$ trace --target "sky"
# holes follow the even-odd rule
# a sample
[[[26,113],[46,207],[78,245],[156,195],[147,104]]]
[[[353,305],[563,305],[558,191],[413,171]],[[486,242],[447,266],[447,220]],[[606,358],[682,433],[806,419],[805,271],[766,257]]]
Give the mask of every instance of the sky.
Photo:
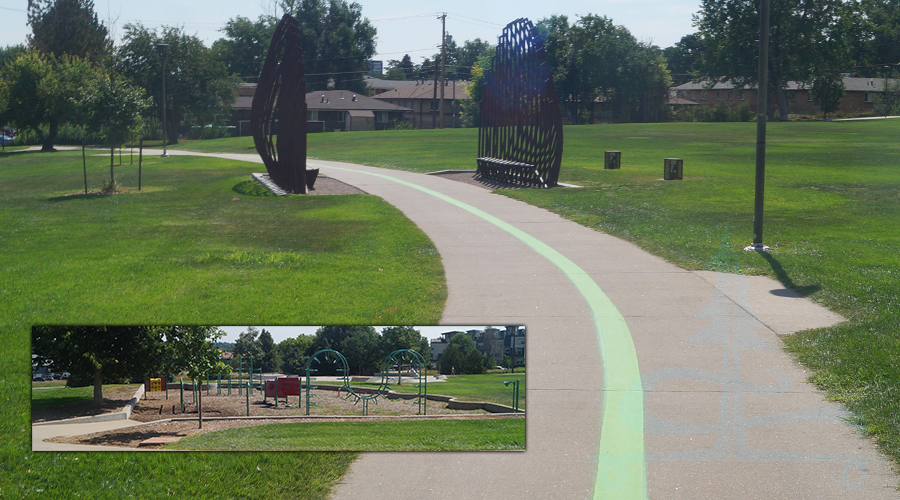
[[[256,329],[260,331],[264,328],[271,333],[276,344],[288,338],[294,338],[300,335],[314,335],[319,326],[255,326]],[[448,326],[418,326],[414,327],[424,336],[430,340],[440,338],[441,333],[456,331],[464,331],[472,329],[484,329],[485,325],[465,325],[461,326],[453,325]],[[238,338],[239,334],[247,331],[248,326],[220,326],[219,328],[226,332],[227,336],[221,339],[222,342],[235,342]],[[380,332],[381,327],[376,325],[375,329]],[[499,324],[494,327],[500,328]]]
[[[477,38],[495,43],[504,25],[520,17],[526,17],[535,23],[552,15],[567,15],[571,24],[581,15],[592,14],[607,16],[616,24],[625,26],[637,39],[663,48],[674,45],[683,36],[693,32],[692,15],[698,10],[700,0],[528,0],[456,0],[452,2],[429,0],[402,2],[382,0],[356,0],[362,7],[362,13],[377,29],[377,55],[372,59],[384,61],[385,68],[390,59],[400,59],[408,53],[416,64],[437,53],[441,38],[441,22],[436,18],[443,12],[447,13],[447,31],[458,44]],[[147,1],[93,0],[99,18],[111,31],[117,42],[126,23],[140,23],[149,28],[164,26],[183,26],[186,33],[196,35],[209,46],[223,35],[220,30],[228,20],[240,15],[254,20],[260,15],[274,12],[272,0],[195,0],[191,2],[165,0]],[[26,23],[27,0],[0,0],[0,46],[25,43],[30,30]]]

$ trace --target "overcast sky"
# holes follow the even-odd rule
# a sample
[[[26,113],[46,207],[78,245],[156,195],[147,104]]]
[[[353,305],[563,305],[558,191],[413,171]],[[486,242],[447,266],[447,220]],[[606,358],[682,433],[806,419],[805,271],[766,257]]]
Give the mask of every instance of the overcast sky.
[[[378,30],[376,60],[400,59],[408,53],[416,63],[436,53],[441,39],[441,23],[436,17],[447,11],[447,30],[458,43],[479,38],[495,43],[505,24],[524,16],[535,22],[555,14],[568,16],[571,24],[580,15],[592,14],[605,15],[618,25],[625,25],[638,40],[650,42],[664,48],[675,44],[683,36],[693,32],[692,16],[698,9],[700,0],[473,0],[400,2],[392,0],[356,0],[362,7],[362,12]],[[95,9],[104,24],[112,27],[113,36],[120,36],[126,23],[141,23],[148,28],[164,25],[183,26],[187,33],[196,35],[209,45],[222,36],[220,30],[228,20],[239,15],[255,20],[261,14],[272,11],[272,0],[196,0],[189,2],[169,0],[146,1],[94,0]],[[0,46],[24,43],[30,30],[26,23],[27,0],[0,0]]]
[[[314,335],[319,326],[256,326],[257,330],[261,330],[264,328],[271,333],[276,344],[287,338],[294,338],[300,335]],[[430,340],[439,338],[442,333],[458,330],[463,331],[474,329],[484,329],[486,326],[478,325],[469,325],[467,326],[418,326],[414,327],[424,336]],[[247,326],[220,326],[219,328],[225,331],[228,335],[219,341],[228,342],[235,342],[240,333],[247,331]],[[376,330],[380,331],[381,327],[376,326]],[[502,328],[498,325],[494,326],[498,328]]]

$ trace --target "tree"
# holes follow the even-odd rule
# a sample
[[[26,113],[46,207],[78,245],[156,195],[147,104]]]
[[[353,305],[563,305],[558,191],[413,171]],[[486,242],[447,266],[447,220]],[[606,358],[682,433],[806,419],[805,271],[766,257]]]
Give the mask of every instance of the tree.
[[[702,40],[699,34],[693,33],[682,37],[674,46],[664,49],[663,52],[667,66],[673,79],[676,84],[681,84],[699,78],[699,63],[703,50]]]
[[[768,59],[769,90],[775,95],[769,102],[768,116],[773,119],[776,102],[782,120],[787,120],[787,99],[784,89],[789,81],[808,83],[826,68],[835,71],[847,65],[849,56],[847,9],[842,0],[788,0],[772,3],[770,18],[770,41]],[[700,67],[703,75],[714,81],[730,81],[737,87],[758,84],[759,20],[758,3],[739,0],[702,0],[699,13],[693,18],[704,47]]]
[[[375,53],[376,30],[361,13],[362,7],[357,3],[348,3],[344,0],[284,0],[281,5],[284,11],[293,15],[298,19],[302,43],[306,76],[307,92],[326,90],[331,83],[336,88],[343,89],[362,94],[367,92],[363,76],[368,72],[367,62]]]
[[[142,112],[151,106],[151,101],[143,97],[144,89],[132,87],[121,75],[103,72],[94,80],[93,84],[84,89],[80,105],[85,116],[85,125],[91,130],[101,133],[109,141],[110,151],[110,179],[108,189],[114,191],[116,186],[114,172],[114,149],[125,141],[131,130],[140,125]]]
[[[248,326],[247,331],[240,333],[234,347],[234,352],[235,356],[248,357],[258,361],[262,358],[262,351],[261,346],[257,338],[260,334],[259,330],[252,326]]]
[[[89,60],[98,65],[109,55],[112,46],[107,28],[98,20],[92,0],[28,0],[28,23],[32,28],[32,33],[29,37],[29,42],[32,47],[43,53],[54,56],[70,55]]]
[[[823,118],[827,118],[828,114],[838,110],[840,102],[845,92],[842,75],[836,72],[827,72],[819,75],[813,79],[811,90],[814,104],[820,107],[823,112]]]
[[[230,369],[222,360],[221,351],[213,344],[226,333],[216,327],[202,326],[174,326],[166,329],[166,341],[176,365],[185,370],[195,385],[206,376],[229,373]],[[197,392],[198,396],[197,401],[199,428],[202,428],[202,390]]]
[[[415,77],[415,67],[409,55],[405,54],[401,60],[389,60],[385,78],[389,80],[413,80]]]
[[[452,337],[447,347],[442,355],[440,365],[440,370],[442,374],[450,374],[454,369],[457,374],[476,374],[484,372],[483,358],[476,348],[475,340],[466,333],[458,333]]]
[[[93,404],[102,404],[102,385],[129,379],[142,379],[159,368],[164,359],[163,329],[146,326],[35,326],[32,330],[32,354],[37,356],[36,362],[49,365],[53,370],[70,372],[68,386],[93,385]]]
[[[277,21],[273,16],[262,15],[254,22],[247,18],[240,16],[230,19],[222,30],[226,36],[214,42],[211,48],[220,60],[224,62],[229,73],[245,79],[257,79],[260,75],[271,41]]]
[[[593,122],[594,101],[601,97],[613,111],[617,111],[621,121],[651,121],[660,119],[668,99],[668,90],[671,80],[660,50],[654,46],[638,42],[625,27],[615,25],[609,17],[587,14],[570,26],[567,16],[552,16],[539,22],[537,28],[545,37],[545,45],[560,103],[574,123]]]
[[[847,2],[845,19],[847,27],[846,32],[851,44],[851,59],[855,64],[856,71],[866,77],[879,77],[884,65],[900,63],[900,4],[894,0],[860,0],[856,2]]]
[[[280,363],[277,350],[271,333],[264,329],[263,329],[259,336],[258,342],[260,350],[260,355],[259,368],[266,372],[273,372],[279,369]]]
[[[21,54],[2,69],[2,78],[5,82],[4,88],[6,107],[4,115],[7,121],[18,128],[32,130],[37,134],[42,144],[42,151],[52,151],[59,125],[78,119],[79,107],[77,103],[81,97],[83,89],[94,79],[96,72],[90,63],[77,57],[67,56],[51,59],[33,49]]]
[[[301,335],[296,338],[284,340],[278,344],[276,349],[278,353],[279,359],[283,362],[280,370],[287,374],[292,374],[303,375],[309,358],[308,358],[315,340],[314,336]]]
[[[373,328],[369,327],[364,329],[359,329],[352,331],[348,337],[344,339],[341,352],[345,357],[350,367],[355,369],[357,374],[367,374],[380,369],[384,354],[381,344],[381,338]]]
[[[169,48],[166,58],[166,134],[172,144],[177,143],[178,132],[182,126],[188,127],[192,124],[204,125],[216,122],[229,114],[231,105],[234,101],[238,80],[229,76],[225,63],[218,59],[214,51],[205,47],[199,38],[185,34],[183,28],[163,27],[161,36],[139,24],[126,24],[122,44],[118,49],[115,69],[127,77],[133,85],[144,88],[148,96],[154,99],[158,116],[162,121],[162,110],[160,103],[162,96],[162,84],[161,80],[162,60],[156,45],[163,43],[168,44]]]
[[[382,329],[382,339],[385,355],[397,350],[406,349],[415,350],[426,359],[430,359],[430,345],[427,338],[421,335],[421,332],[410,326],[397,326]]]
[[[21,44],[16,45],[10,45],[0,49],[0,71],[2,71],[4,67],[26,52],[26,47]]]

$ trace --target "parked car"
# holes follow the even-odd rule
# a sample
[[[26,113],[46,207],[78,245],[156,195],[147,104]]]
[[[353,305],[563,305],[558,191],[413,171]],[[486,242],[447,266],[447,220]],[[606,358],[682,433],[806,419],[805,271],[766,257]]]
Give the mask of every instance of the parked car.
[[[41,381],[41,382],[46,380],[44,375],[38,374],[33,376],[33,382]]]
[[[61,379],[63,380],[67,380],[70,376],[69,372],[63,372],[61,375]]]
[[[13,140],[14,139],[10,136],[5,134],[0,134],[0,142],[2,142],[5,144],[10,144]]]

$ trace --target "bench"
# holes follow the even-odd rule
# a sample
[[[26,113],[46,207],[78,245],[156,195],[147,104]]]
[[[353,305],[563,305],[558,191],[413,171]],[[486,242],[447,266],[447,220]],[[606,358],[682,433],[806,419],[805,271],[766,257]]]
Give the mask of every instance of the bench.
[[[546,183],[535,166],[530,164],[494,158],[484,157],[477,157],[478,173],[487,177],[514,183],[538,184],[542,187],[547,187]]]

